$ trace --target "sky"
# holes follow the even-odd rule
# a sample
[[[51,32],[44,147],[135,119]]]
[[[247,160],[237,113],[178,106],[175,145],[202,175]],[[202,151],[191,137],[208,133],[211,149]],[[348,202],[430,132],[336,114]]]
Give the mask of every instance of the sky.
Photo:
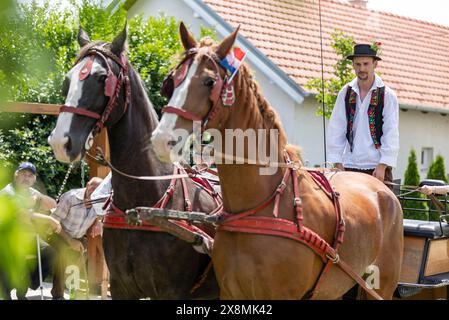
[[[369,0],[367,7],[370,9],[387,12],[431,22],[444,25],[449,26],[449,0]],[[50,2],[57,2],[68,3],[68,0],[50,0]],[[20,2],[30,2],[33,0],[17,0]],[[104,3],[108,3],[112,0],[103,0]],[[36,0],[41,3],[45,0]],[[347,2],[347,0],[340,0],[343,2]]]
[[[421,20],[449,26],[449,0],[369,0],[367,7],[374,10],[388,12]]]

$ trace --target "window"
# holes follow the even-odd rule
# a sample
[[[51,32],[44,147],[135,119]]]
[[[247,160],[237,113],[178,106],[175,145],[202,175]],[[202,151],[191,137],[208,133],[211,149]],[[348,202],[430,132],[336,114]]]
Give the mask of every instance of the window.
[[[421,170],[423,171],[427,171],[431,164],[433,160],[433,148],[429,147],[423,147],[421,153]]]

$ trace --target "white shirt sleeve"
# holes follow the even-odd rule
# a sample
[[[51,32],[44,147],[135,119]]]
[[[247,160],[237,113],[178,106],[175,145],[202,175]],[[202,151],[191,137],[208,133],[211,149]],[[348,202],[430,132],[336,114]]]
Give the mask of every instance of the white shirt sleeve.
[[[94,209],[96,214],[101,216],[105,214],[104,210],[102,209],[104,204],[111,193],[112,192],[112,188],[111,179],[112,175],[110,172],[103,180],[100,184],[94,191],[91,195],[91,200],[95,200],[97,199],[104,198],[104,201],[102,201],[98,203],[94,203],[92,204],[93,208]]]
[[[333,110],[330,118],[327,136],[327,143],[328,161],[335,163],[343,163],[342,157],[347,141],[346,135],[347,125],[345,102],[345,97],[348,86],[346,85],[339,93]]]
[[[51,213],[51,217],[55,218],[56,220],[61,221],[67,217],[73,204],[72,203],[73,198],[76,198],[70,193],[72,192],[68,191],[61,196],[57,205],[56,209]]]
[[[396,168],[399,149],[399,107],[396,95],[393,91],[386,88],[385,95],[385,99],[383,113],[383,125],[382,132],[380,153],[381,153],[380,163]]]

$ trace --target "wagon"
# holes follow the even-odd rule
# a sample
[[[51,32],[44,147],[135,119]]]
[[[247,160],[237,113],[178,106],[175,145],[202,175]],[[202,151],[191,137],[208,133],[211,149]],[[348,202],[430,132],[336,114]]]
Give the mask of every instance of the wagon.
[[[400,279],[395,295],[397,298],[408,299],[447,299],[449,295],[449,225],[446,219],[448,217],[447,206],[448,201],[447,196],[440,197],[439,201],[443,204],[444,211],[437,210],[429,199],[418,199],[410,197],[404,197],[398,196],[404,210],[420,212],[427,214],[427,220],[418,220],[404,219],[404,252],[402,268]],[[417,209],[407,208],[406,201],[423,201],[428,203],[428,209],[424,211]],[[419,185],[444,185],[444,181],[430,180],[425,180]],[[439,221],[429,221],[432,213],[439,215]]]

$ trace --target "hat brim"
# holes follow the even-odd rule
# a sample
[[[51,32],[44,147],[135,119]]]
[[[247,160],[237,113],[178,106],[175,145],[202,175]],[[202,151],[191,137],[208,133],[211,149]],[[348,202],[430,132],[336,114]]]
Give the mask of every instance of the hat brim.
[[[346,57],[346,59],[351,60],[352,60],[356,57],[371,57],[375,59],[377,61],[383,60],[380,57],[371,55],[364,55],[358,54],[356,55],[352,54],[354,55],[350,55]]]
[[[15,171],[19,172],[22,171],[28,171],[32,173],[34,175],[36,175],[36,173],[33,169],[29,168],[19,168]]]

